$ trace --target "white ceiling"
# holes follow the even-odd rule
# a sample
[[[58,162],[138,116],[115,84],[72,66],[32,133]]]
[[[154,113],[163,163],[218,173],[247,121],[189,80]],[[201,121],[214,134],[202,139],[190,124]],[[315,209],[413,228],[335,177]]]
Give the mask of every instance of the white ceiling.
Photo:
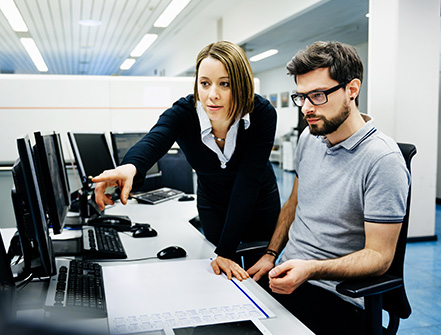
[[[38,46],[49,69],[49,74],[93,75],[115,75],[122,74],[119,67],[146,32],[159,32],[158,42],[163,45],[188,19],[197,20],[202,7],[222,18],[232,0],[193,0],[171,25],[166,29],[152,28],[153,23],[170,1],[166,0],[14,0],[29,29],[29,33],[15,33],[0,11],[0,73],[35,74],[39,73],[18,39],[23,36],[32,36]],[[364,16],[368,11],[368,0],[325,0],[318,6],[277,25],[249,39],[242,45],[250,56],[272,48],[279,49],[279,54],[252,65],[255,73],[275,67],[283,66],[299,49],[316,40],[337,40],[355,45],[367,42],[368,36],[368,19]],[[138,61],[133,68],[123,74],[141,76],[156,65],[148,61],[155,52],[155,43]],[[78,24],[79,20],[92,18],[103,22],[99,27],[85,27]],[[191,74],[193,68],[189,68],[187,72],[181,75]],[[278,0],[273,0],[276,6]]]

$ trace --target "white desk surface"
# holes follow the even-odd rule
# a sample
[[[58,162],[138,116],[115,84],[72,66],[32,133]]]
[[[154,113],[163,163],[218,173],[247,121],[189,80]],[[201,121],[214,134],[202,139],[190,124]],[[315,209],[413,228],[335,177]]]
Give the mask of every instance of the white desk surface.
[[[187,257],[180,259],[174,259],[170,261],[185,261],[189,259],[204,259],[215,257],[214,246],[203,237],[188,221],[197,215],[196,201],[182,202],[171,200],[157,205],[142,205],[130,200],[126,206],[119,203],[112,207],[106,209],[105,214],[114,215],[128,215],[133,222],[148,223],[158,232],[158,237],[132,238],[130,232],[119,233],[129,259],[134,259],[154,257],[158,251],[168,246],[175,245],[183,247],[187,252]],[[261,320],[262,324],[274,335],[291,333],[296,334],[314,334],[299,321],[256,283],[250,278],[242,283],[264,304],[274,313],[277,317]],[[107,329],[107,319],[98,319],[93,321],[88,320],[85,324],[95,329]],[[15,229],[1,229],[5,246],[9,243]],[[120,264],[124,264],[124,260],[120,262],[102,262],[102,266],[116,266]],[[135,262],[164,262],[168,260],[149,259]],[[65,231],[60,237],[76,233],[71,231]],[[148,335],[162,334],[162,332],[150,333]]]

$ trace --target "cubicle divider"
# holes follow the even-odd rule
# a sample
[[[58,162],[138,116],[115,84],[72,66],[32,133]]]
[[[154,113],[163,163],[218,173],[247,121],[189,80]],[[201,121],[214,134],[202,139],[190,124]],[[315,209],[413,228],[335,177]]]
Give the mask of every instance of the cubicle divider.
[[[176,78],[160,77],[63,76],[22,75],[16,74],[12,75],[2,74],[0,78],[0,89],[2,93],[0,97],[0,113],[7,116],[7,127],[4,125],[0,134],[0,142],[2,146],[0,153],[0,163],[7,162],[13,162],[18,156],[16,148],[16,138],[20,136],[38,131],[56,131],[62,135],[63,149],[69,148],[66,135],[67,131],[94,132],[129,131],[141,131],[148,132],[163,111],[172,106],[174,101],[193,92],[194,77],[180,77]],[[65,152],[66,160],[70,157],[70,153]]]

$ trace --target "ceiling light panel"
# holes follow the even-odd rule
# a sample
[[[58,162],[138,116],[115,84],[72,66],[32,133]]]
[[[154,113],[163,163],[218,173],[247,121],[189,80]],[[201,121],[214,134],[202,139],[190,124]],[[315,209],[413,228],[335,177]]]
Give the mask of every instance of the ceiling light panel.
[[[155,22],[153,25],[156,27],[161,28],[165,28],[169,26],[170,24],[179,14],[188,4],[191,0],[172,0],[172,1],[167,7],[164,11]]]
[[[15,4],[22,15],[30,33],[17,33],[12,30],[6,18],[0,12],[0,41],[7,51],[0,54],[0,63],[1,69],[7,69],[14,73],[39,73],[20,42],[19,37],[33,37],[51,73],[56,74],[78,74],[79,66],[84,50],[81,46],[88,46],[86,55],[90,63],[86,74],[93,75],[109,75],[117,73],[122,62],[151,27],[153,23],[169,1],[159,0],[15,0]],[[82,19],[92,19],[102,21],[101,25],[97,27],[87,27],[77,24]]]
[[[15,4],[16,3],[12,0],[0,0],[0,9],[3,13],[4,15],[7,19],[13,30],[17,32],[28,32],[28,28],[25,22],[24,21],[22,16]]]
[[[131,57],[138,57],[142,56],[147,49],[151,46],[156,39],[157,39],[158,35],[154,34],[146,34],[130,54]]]
[[[21,38],[20,40],[35,65],[40,72],[47,72],[48,70],[47,66],[35,42],[32,38]]]
[[[274,55],[278,53],[278,50],[276,49],[272,49],[268,50],[252,57],[250,59],[251,62],[256,62]]]
[[[136,60],[132,58],[129,58],[127,59],[121,64],[120,69],[123,70],[128,70],[133,66],[136,61]]]
[[[98,20],[88,19],[82,19],[84,20],[79,20],[79,24],[83,26],[92,27],[100,26],[102,23],[102,22]]]

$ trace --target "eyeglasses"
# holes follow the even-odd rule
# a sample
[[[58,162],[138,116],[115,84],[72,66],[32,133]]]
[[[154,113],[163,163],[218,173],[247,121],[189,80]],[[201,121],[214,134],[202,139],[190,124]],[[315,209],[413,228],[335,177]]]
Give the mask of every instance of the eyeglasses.
[[[306,98],[314,105],[322,105],[328,102],[328,95],[347,85],[350,81],[346,81],[335,86],[327,90],[323,91],[318,90],[309,92],[305,94],[301,93],[295,93],[290,96],[295,105],[299,107],[303,107],[305,103]]]

